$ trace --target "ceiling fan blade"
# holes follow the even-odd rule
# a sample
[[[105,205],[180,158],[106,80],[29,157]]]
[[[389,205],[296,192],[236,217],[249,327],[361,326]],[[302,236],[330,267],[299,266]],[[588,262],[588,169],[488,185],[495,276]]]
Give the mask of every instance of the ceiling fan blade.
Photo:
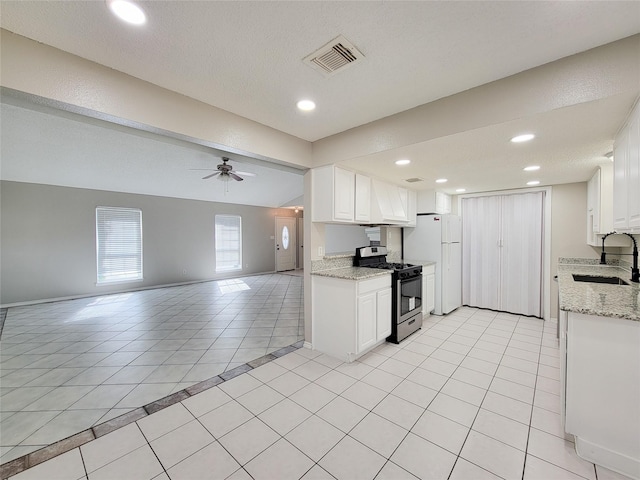
[[[235,174],[236,173],[229,172],[228,175],[232,178],[238,181],[242,181],[245,180],[241,177]]]
[[[257,175],[254,173],[238,171],[235,171],[235,173],[243,176],[250,177],[254,177]]]
[[[207,179],[211,178],[220,174],[220,172],[216,172],[214,173],[204,177],[201,178],[203,179]]]

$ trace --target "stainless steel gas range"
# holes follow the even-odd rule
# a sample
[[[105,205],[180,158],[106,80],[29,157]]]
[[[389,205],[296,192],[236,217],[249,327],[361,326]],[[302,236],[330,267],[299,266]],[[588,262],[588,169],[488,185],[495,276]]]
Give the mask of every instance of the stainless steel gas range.
[[[353,266],[392,270],[392,333],[386,340],[397,344],[422,327],[422,266],[398,263],[391,263],[386,261],[387,251],[386,247],[380,246],[369,246],[356,248]]]

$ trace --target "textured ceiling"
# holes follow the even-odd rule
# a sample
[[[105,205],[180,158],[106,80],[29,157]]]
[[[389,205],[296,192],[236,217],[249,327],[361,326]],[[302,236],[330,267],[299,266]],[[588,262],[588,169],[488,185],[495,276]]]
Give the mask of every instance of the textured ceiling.
[[[60,49],[298,137],[313,142],[407,110],[640,32],[640,1],[357,1],[139,1],[150,19],[144,28],[122,24],[111,15],[104,1],[1,1],[0,26],[4,29]],[[572,107],[541,110],[538,114],[359,157],[344,157],[342,164],[405,185],[404,178],[420,177],[426,180],[410,186],[417,189],[439,188],[452,193],[460,186],[469,192],[521,187],[531,177],[545,185],[585,181],[612,145],[612,140],[637,96],[638,91]],[[200,168],[210,150],[177,142],[154,139],[152,148],[143,134],[128,146],[135,148],[142,137],[138,158],[126,166],[133,175],[120,179],[114,164],[96,157],[89,166],[82,157],[72,158],[79,150],[61,150],[59,160],[65,169],[22,165],[12,171],[4,157],[2,175],[12,172],[29,181],[56,181],[112,189],[111,185],[125,185],[128,191],[214,200],[217,196],[201,182],[192,182],[190,168]],[[303,63],[303,58],[339,35],[343,35],[364,54],[364,60],[328,78]],[[273,165],[237,158],[264,170],[245,194],[228,194],[221,201],[275,206],[288,202],[280,170],[269,171]],[[540,133],[535,143],[514,147],[507,140],[513,132],[524,130]],[[301,114],[294,105],[301,97],[313,98],[319,107],[313,113]],[[301,176],[292,176],[291,199],[301,192]],[[416,160],[407,168],[394,167],[393,161],[406,156]],[[521,171],[526,164],[541,164],[542,170],[534,175]],[[105,152],[113,147],[114,133],[106,133]],[[451,180],[443,186],[436,186],[434,179],[445,176]],[[3,138],[8,140],[8,133],[3,112]],[[48,151],[43,139],[40,152]],[[156,149],[168,144],[166,153]],[[238,169],[253,171],[242,164]]]
[[[140,1],[148,16],[148,24],[141,28],[123,24],[111,15],[104,1],[1,1],[1,28],[52,46],[305,139],[312,141],[562,58],[640,32],[639,2],[525,1],[391,1],[387,2],[303,1]],[[365,55],[365,60],[327,79],[303,63],[302,59],[342,33]],[[310,97],[319,105],[313,114],[301,115],[294,106],[300,97]]]

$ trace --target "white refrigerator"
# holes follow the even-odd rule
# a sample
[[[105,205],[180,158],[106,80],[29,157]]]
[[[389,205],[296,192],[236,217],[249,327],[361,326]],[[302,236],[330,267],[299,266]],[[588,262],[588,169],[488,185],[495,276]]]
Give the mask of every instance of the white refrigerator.
[[[461,217],[454,215],[424,214],[418,214],[416,228],[403,228],[403,258],[411,260],[423,260],[436,262],[435,275],[435,305],[434,314],[441,315],[449,313],[462,305],[462,260],[461,237]]]

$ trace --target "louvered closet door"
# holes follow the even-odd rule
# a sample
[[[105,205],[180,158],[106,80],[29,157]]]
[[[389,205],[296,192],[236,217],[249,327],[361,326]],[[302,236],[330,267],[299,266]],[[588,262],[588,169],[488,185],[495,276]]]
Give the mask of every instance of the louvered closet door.
[[[542,282],[543,196],[543,192],[512,195],[503,197],[502,206],[501,287],[501,310],[527,315],[541,317]]]
[[[500,221],[500,197],[496,196],[464,198],[462,202],[462,267],[462,281],[463,304],[467,305],[498,310],[500,307],[500,284],[498,280],[500,273],[500,251],[499,247]]]
[[[541,316],[542,308],[542,277],[543,217],[544,192],[466,198],[462,200],[463,245],[463,304],[466,305],[526,315]]]

